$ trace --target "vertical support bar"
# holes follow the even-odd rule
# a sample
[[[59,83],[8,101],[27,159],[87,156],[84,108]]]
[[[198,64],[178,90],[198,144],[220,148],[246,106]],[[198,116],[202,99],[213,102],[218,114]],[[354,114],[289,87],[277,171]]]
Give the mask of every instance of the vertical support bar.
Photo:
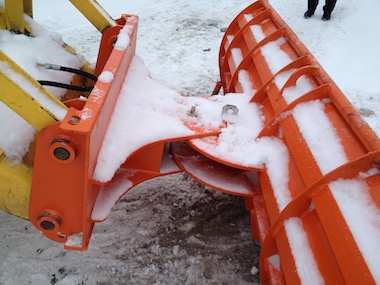
[[[6,159],[2,149],[0,147],[0,209],[9,213],[23,218],[28,219],[28,215],[32,178],[32,169],[23,163],[15,164]]]
[[[5,0],[5,9],[7,21],[7,29],[22,33],[24,33],[25,29],[23,10],[24,7],[23,0]]]
[[[32,18],[33,16],[33,9],[32,0],[23,0],[23,10],[25,14],[26,14]]]

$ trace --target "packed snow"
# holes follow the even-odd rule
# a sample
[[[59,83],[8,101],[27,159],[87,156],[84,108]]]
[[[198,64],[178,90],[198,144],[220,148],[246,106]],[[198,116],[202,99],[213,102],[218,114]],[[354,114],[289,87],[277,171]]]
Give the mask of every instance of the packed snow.
[[[320,169],[322,174],[326,174],[349,161],[334,127],[324,111],[324,103],[319,100],[299,104],[294,108],[293,115],[300,130]]]
[[[380,261],[380,249],[379,245],[380,235],[379,227],[380,215],[380,210],[376,206],[372,198],[366,183],[358,179],[348,179],[346,180],[340,179],[329,184],[329,186],[341,212],[342,212],[345,219],[363,256],[366,261],[370,271],[376,281],[380,280],[380,273],[378,265]],[[379,173],[379,169],[373,169],[365,176],[370,176]]]
[[[182,174],[142,184],[120,201],[107,221],[96,227],[88,253],[64,252],[61,246],[45,239],[26,222],[0,212],[1,257],[0,262],[0,283],[9,284],[150,284],[247,284],[258,283],[258,249],[250,242],[249,221],[241,199],[218,193],[201,186]],[[145,75],[148,69],[153,78],[173,89],[173,99],[177,100],[178,92],[197,96],[210,94],[214,83],[218,78],[218,50],[222,34],[219,29],[226,27],[237,14],[252,2],[240,0],[230,3],[226,1],[195,1],[183,3],[179,0],[166,3],[156,0],[148,0],[135,3],[113,0],[100,2],[113,17],[120,17],[120,13],[137,14],[140,18],[137,52],[142,59],[136,58]],[[321,6],[312,19],[302,19],[307,4],[295,0],[287,1],[274,0],[269,1],[300,38],[377,133],[380,133],[379,113],[380,107],[380,71],[376,68],[380,63],[380,55],[378,51],[380,21],[376,14],[380,7],[378,0],[369,0],[364,3],[348,0],[343,3],[338,2],[330,22],[321,22]],[[262,126],[258,107],[253,104],[245,108],[253,91],[242,72],[238,76],[245,92],[240,97],[239,114],[253,114],[256,125],[231,124],[221,132],[222,143],[216,155],[231,154],[237,164],[245,163],[252,168],[260,168],[265,164],[274,187],[279,209],[283,209],[291,199],[287,186],[287,149],[273,138],[264,138],[253,145],[263,151],[255,158],[233,154],[233,137],[244,137],[251,142]],[[47,32],[38,26],[34,29],[53,44],[62,45],[62,39],[91,61],[95,63],[100,34],[66,1],[59,0],[51,1],[34,0],[34,19],[43,26],[58,33]],[[7,53],[5,44],[19,41],[23,51],[26,40],[30,54],[10,49],[13,58],[34,77],[39,79],[47,74],[56,80],[57,74],[51,71],[42,73],[30,60],[35,52],[38,61],[57,63],[63,56],[52,54],[40,45],[33,47],[29,40],[20,35],[12,35],[6,31],[0,31],[0,48]],[[334,132],[327,122],[324,126],[329,136],[323,137],[325,144],[336,146],[321,156],[317,145],[314,154],[322,158],[318,164],[324,173],[344,163],[345,159]],[[108,168],[109,164],[100,165],[94,177],[107,182],[118,167],[138,146],[131,145],[131,141],[123,141],[125,152],[114,166]],[[278,50],[278,42],[263,47],[263,53],[269,61],[272,71],[276,72],[290,60]],[[319,119],[323,117],[322,103],[317,101],[297,106],[294,112],[302,132],[303,124],[314,123],[306,117],[312,103]],[[346,219],[351,219],[344,207],[351,203],[342,183],[329,185],[339,201]],[[286,228],[293,228],[300,234],[290,241],[296,251],[301,246],[308,248],[299,221],[288,219]],[[287,90],[291,101],[309,90],[308,82],[301,82],[295,90]],[[357,206],[371,205],[371,199],[358,190]],[[11,157],[19,161],[28,148],[22,146]],[[124,49],[129,39],[122,32],[117,48]],[[315,134],[306,131],[311,126],[305,125],[303,135],[310,138],[309,148],[315,138]],[[357,219],[371,221],[380,216],[376,211],[369,218],[365,213]],[[371,249],[359,243],[362,234],[359,228],[355,236],[364,253]],[[236,65],[242,60],[240,49],[233,50]],[[313,263],[311,254],[305,252],[301,263]],[[76,65],[83,63],[83,57],[71,56],[68,60],[74,60]],[[280,87],[291,74],[285,74],[276,82]],[[102,74],[100,80],[106,82],[114,80],[109,74]],[[259,30],[252,28],[252,32],[258,41],[262,36]],[[368,257],[372,271],[379,262]],[[220,117],[220,109],[227,103],[222,99],[216,116]],[[245,148],[242,153],[253,155],[257,152]],[[9,146],[20,145],[20,135]],[[189,106],[200,105],[195,96]],[[317,269],[310,272],[319,283]],[[33,138],[33,132],[28,131],[29,143]],[[235,122],[245,116],[228,118]],[[160,139],[153,136],[146,143]],[[373,236],[377,237],[376,227],[368,227],[375,231]],[[271,57],[274,50],[280,56]],[[5,112],[0,109],[0,120]],[[123,118],[127,123],[134,120]],[[246,134],[248,127],[253,133]],[[69,243],[76,244],[74,237]],[[177,127],[169,130],[178,131]]]
[[[308,238],[305,232],[301,219],[293,217],[285,221],[284,225],[287,235],[292,253],[294,257],[297,272],[302,284],[311,284],[309,285],[325,284],[322,276],[319,270],[312,251],[309,244]]]

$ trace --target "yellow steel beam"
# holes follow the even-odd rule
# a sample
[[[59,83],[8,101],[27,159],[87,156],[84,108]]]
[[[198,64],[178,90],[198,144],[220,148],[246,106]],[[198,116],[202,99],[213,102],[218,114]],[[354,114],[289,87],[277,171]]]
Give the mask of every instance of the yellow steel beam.
[[[9,213],[23,218],[28,219],[28,214],[30,199],[30,195],[32,179],[32,170],[30,167],[23,163],[16,164],[8,160],[5,156],[2,149],[0,147],[0,209]]]
[[[0,29],[1,29],[5,30],[7,27],[6,17],[6,13],[4,8],[0,7]]]
[[[22,77],[22,80],[17,80],[23,82],[23,84],[27,83],[28,91],[27,91],[5,73],[5,69],[0,71],[0,100],[35,128],[39,131],[50,124],[60,121],[60,119],[45,107],[32,96],[28,92],[32,89],[37,92],[53,107],[64,111],[68,108],[44,88],[21,68],[1,51],[0,52],[0,63],[7,66],[13,72]]]
[[[24,20],[24,13],[32,17],[33,13],[32,12],[32,0],[4,0],[5,7],[0,9],[0,29],[5,29],[13,31],[20,33],[31,32],[30,28]]]
[[[33,9],[32,0],[23,0],[23,10],[25,14],[26,14],[32,18],[33,16]]]
[[[100,5],[96,0],[70,0],[71,3],[102,33],[108,28],[114,26],[116,26],[116,23],[112,18]]]
[[[23,0],[5,0],[5,7],[6,19],[7,29],[23,33],[25,32],[24,14],[23,9]]]

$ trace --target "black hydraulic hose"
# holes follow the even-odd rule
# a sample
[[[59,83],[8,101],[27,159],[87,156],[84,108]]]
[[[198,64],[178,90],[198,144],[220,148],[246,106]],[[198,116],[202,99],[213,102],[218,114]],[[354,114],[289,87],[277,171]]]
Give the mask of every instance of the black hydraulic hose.
[[[59,71],[63,71],[78,74],[87,77],[95,81],[95,82],[97,81],[97,77],[90,73],[80,70],[67,67],[65,67],[53,64],[45,63],[46,64],[37,63],[37,65],[45,68],[46,69],[50,69]]]
[[[97,77],[92,74],[89,73],[81,70],[61,66],[60,69],[62,71],[64,71],[78,74],[89,78],[95,81],[95,82],[97,81]]]
[[[49,81],[44,81],[40,80],[42,81],[38,81],[41,85],[50,86],[72,90],[85,92],[92,91],[93,87],[92,86],[90,87],[78,86],[66,84],[61,83],[57,82]]]

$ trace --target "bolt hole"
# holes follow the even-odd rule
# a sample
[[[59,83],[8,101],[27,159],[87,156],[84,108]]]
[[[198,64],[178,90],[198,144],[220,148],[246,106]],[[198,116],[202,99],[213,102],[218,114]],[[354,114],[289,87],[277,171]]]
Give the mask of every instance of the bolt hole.
[[[43,228],[45,230],[54,230],[55,226],[53,222],[49,221],[44,221],[40,223],[41,228]]]
[[[76,116],[72,116],[71,118],[70,116],[69,123],[70,124],[74,125],[79,123],[81,119],[79,118],[81,117]]]

